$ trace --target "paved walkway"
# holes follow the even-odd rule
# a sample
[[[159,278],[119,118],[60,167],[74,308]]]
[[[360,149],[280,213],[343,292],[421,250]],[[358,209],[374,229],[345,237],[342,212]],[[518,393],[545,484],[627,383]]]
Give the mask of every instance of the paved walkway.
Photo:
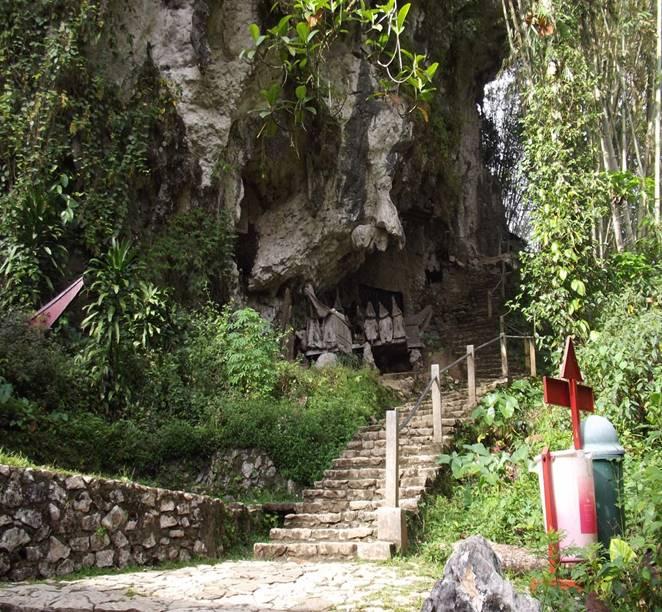
[[[173,570],[160,570],[92,577],[70,582],[50,581],[43,583],[0,583],[0,611],[9,612],[20,610],[39,611],[150,612],[162,611],[175,612],[210,610],[237,611],[320,611],[333,610],[375,612],[386,610],[417,611],[434,584],[434,578],[418,575],[412,570],[397,566],[343,562],[311,563],[242,561],[229,561],[214,565],[203,565]]]

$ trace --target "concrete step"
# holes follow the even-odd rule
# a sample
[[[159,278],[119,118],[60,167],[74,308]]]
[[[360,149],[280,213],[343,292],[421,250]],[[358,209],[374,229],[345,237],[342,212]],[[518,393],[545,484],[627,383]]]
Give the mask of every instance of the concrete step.
[[[393,543],[376,540],[369,542],[336,542],[332,541],[318,542],[282,542],[256,543],[253,550],[255,558],[265,560],[286,559],[303,560],[332,560],[355,559],[381,561],[391,559],[395,551],[395,547]]]
[[[384,477],[373,479],[325,479],[314,483],[314,490],[346,490],[350,491],[355,490],[380,489],[384,487]],[[419,474],[411,476],[400,477],[400,490],[407,487],[423,487],[436,476],[436,469],[433,469],[433,473],[425,474]]]

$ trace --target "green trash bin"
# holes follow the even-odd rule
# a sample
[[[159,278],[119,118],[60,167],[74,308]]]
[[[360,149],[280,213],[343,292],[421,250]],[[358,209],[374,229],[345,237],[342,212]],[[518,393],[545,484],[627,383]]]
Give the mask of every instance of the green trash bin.
[[[607,418],[595,415],[590,415],[582,422],[581,431],[584,450],[592,454],[598,534],[598,540],[608,551],[611,539],[623,535],[625,522],[623,507],[623,463],[624,449],[619,443],[618,437],[614,427]]]

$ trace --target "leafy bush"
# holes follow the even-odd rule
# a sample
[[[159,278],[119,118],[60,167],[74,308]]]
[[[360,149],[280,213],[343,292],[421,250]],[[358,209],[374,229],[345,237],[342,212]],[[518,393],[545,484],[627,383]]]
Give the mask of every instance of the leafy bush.
[[[85,372],[75,365],[70,355],[65,352],[53,337],[46,334],[44,330],[28,325],[28,316],[20,312],[0,318],[0,377],[12,386],[12,395],[29,400],[49,410],[68,410],[75,409],[85,404],[88,398]]]
[[[278,376],[279,337],[264,319],[254,310],[247,308],[233,311],[229,307],[219,312],[210,306],[194,319],[190,348],[191,373],[194,385],[201,391],[205,393],[217,394],[220,389],[261,397],[266,397],[274,392]]]
[[[613,421],[619,431],[628,432],[645,423],[649,428],[662,420],[662,304],[659,300],[662,290],[662,281],[658,280],[652,298],[646,292],[642,294],[630,289],[614,299],[605,307],[600,330],[593,333],[578,355],[588,380],[594,384],[600,410]]]
[[[126,404],[131,396],[130,373],[136,370],[136,350],[148,348],[160,336],[166,325],[166,305],[164,293],[153,285],[142,280],[143,268],[130,244],[113,239],[107,252],[100,258],[92,259],[87,273],[88,281],[88,292],[94,299],[84,307],[87,316],[82,323],[83,329],[87,331],[90,339],[80,360],[88,368],[100,392],[100,399],[116,410]]]
[[[286,393],[278,398],[255,397],[251,399],[236,397],[220,400],[209,409],[208,417],[217,433],[219,444],[229,447],[258,447],[268,453],[284,477],[308,484],[321,477],[323,471],[340,452],[359,427],[378,415],[388,398],[371,371],[358,371],[341,367],[325,370],[307,370],[291,364],[285,376]]]

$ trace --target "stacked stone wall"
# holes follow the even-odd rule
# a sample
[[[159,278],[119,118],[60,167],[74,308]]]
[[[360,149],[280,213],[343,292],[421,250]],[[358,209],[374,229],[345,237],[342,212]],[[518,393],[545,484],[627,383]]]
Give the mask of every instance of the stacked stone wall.
[[[194,557],[219,558],[229,546],[247,540],[251,533],[262,529],[265,520],[261,510],[237,504],[229,505],[206,496],[148,487],[133,483],[26,468],[19,468],[0,465],[0,579],[15,580],[66,574],[88,567],[123,567],[129,565],[147,565],[169,560],[187,561]]]

